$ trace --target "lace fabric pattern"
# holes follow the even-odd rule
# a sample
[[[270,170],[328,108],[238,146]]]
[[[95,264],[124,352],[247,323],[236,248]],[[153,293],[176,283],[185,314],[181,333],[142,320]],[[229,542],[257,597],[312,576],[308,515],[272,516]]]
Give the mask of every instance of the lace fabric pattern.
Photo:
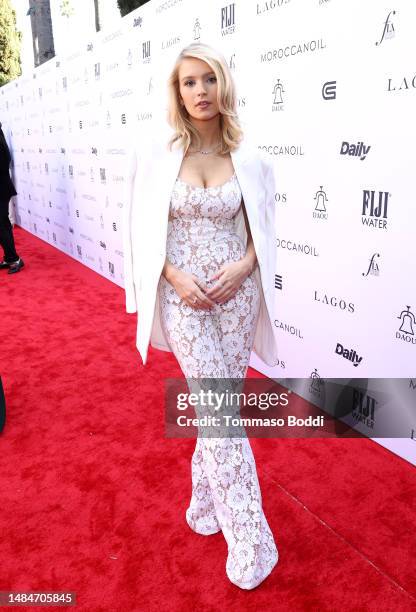
[[[248,438],[206,438],[198,436],[191,463],[192,479],[192,495],[186,514],[186,522],[197,534],[208,535],[222,531],[228,546],[226,573],[231,582],[244,589],[253,589],[268,576],[278,561],[278,551],[262,508],[262,501],[254,457]],[[242,284],[235,296],[223,304],[217,304],[209,311],[192,308],[181,300],[170,283],[162,276],[159,283],[160,317],[164,332],[186,378],[195,381],[202,378],[228,378],[244,379],[249,362],[260,305],[260,290],[252,273]],[[228,181],[216,187],[196,187],[177,179],[172,193],[167,236],[167,257],[174,266],[194,274],[209,286],[216,283],[208,280],[223,264],[241,259],[245,253],[245,248],[235,229],[235,218],[240,208],[242,195],[235,172]]]

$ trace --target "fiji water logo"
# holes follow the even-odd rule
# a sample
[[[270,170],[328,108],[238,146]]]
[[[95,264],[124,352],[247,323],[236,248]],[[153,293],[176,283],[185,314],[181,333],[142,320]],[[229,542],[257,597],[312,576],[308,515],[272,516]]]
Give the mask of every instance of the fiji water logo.
[[[313,218],[323,220],[327,220],[328,216],[326,206],[326,202],[328,202],[328,198],[326,193],[323,189],[323,186],[321,185],[319,190],[315,193],[314,199],[316,202],[315,208],[313,214]]]
[[[401,320],[401,324],[399,329],[396,333],[396,339],[398,339],[408,343],[416,344],[416,340],[414,331],[414,327],[416,322],[416,318],[414,313],[410,310],[410,306],[408,304],[405,311],[404,309],[397,318]]]
[[[362,224],[371,227],[379,229],[387,229],[388,206],[391,194],[388,192],[379,191],[376,197],[376,190],[363,190],[362,220]]]
[[[376,258],[377,258],[381,257],[379,253],[375,253],[371,256],[367,272],[362,274],[363,277],[367,277],[370,275],[375,276],[379,276],[380,271],[379,268]]]
[[[352,403],[352,416],[357,423],[359,422],[371,429],[374,429],[375,419],[375,413],[377,400],[366,393],[364,393],[358,389],[353,388]]]
[[[285,89],[284,91],[283,85],[278,78],[274,84],[272,92],[273,96],[272,108],[272,112],[279,111],[284,111],[284,103],[283,94],[285,94]]]
[[[235,3],[232,3],[224,7],[221,7],[220,11],[221,13],[221,35],[224,36],[231,34],[235,32]]]
[[[147,64],[145,63],[150,63],[151,59],[151,50],[150,45],[151,41],[149,40],[142,43],[142,63]]]
[[[378,42],[375,43],[376,46],[380,46],[382,42],[386,39],[390,39],[394,37],[395,35],[395,30],[393,22],[391,20],[391,16],[396,14],[396,11],[393,10],[388,13],[386,20],[384,24],[383,30],[381,38]]]

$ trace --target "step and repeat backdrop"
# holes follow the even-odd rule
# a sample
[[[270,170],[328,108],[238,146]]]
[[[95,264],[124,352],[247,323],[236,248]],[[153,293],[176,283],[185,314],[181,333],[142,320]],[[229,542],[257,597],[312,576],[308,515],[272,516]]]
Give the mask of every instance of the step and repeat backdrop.
[[[416,126],[414,115],[416,96],[416,7],[412,0],[394,0],[388,3],[357,0],[241,0],[229,3],[224,0],[154,0],[120,20],[115,31],[103,31],[86,40],[75,41],[72,54],[56,58],[0,89],[0,118],[14,158],[13,174],[18,194],[13,200],[13,213],[19,225],[123,287],[122,217],[129,146],[143,137],[166,135],[167,77],[181,48],[197,40],[217,47],[227,60],[237,85],[239,115],[248,140],[270,156],[275,168],[277,226],[269,231],[276,245],[275,296],[275,331],[280,349],[278,365],[269,369],[253,355],[251,365],[275,379],[303,378],[294,390],[330,412],[336,405],[344,420],[374,439],[383,431],[381,443],[416,464],[416,345],[416,284],[414,280],[416,188],[415,158]],[[341,381],[324,391],[327,377]],[[391,438],[385,434],[388,423]]]

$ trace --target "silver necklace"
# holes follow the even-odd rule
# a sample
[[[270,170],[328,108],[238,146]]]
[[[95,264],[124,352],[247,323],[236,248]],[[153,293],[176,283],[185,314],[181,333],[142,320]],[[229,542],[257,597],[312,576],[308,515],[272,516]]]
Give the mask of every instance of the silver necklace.
[[[209,154],[214,153],[218,150],[218,144],[216,148],[217,149],[209,150],[195,150],[194,153],[200,153],[205,155]]]

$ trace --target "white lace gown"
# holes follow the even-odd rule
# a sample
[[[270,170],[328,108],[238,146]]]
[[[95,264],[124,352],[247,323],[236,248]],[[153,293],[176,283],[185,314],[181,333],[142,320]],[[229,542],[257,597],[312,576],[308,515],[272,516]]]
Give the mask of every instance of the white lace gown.
[[[209,438],[198,436],[192,460],[192,496],[186,515],[187,524],[197,533],[207,535],[222,531],[228,546],[226,573],[231,582],[244,589],[253,589],[269,575],[278,560],[278,553],[273,536],[263,511],[261,495],[254,458],[248,437]],[[249,361],[260,304],[260,296],[255,277],[252,273],[242,284],[235,296],[223,304],[217,304],[210,310],[194,309],[181,300],[172,286],[161,275],[159,287],[160,319],[168,342],[186,378],[244,379]],[[215,285],[207,280],[224,264],[241,259],[245,253],[245,247],[235,230],[235,218],[241,205],[242,195],[235,172],[230,179],[218,187],[203,188],[190,185],[177,178],[171,197],[167,238],[167,257],[174,266],[194,274],[209,286]]]

